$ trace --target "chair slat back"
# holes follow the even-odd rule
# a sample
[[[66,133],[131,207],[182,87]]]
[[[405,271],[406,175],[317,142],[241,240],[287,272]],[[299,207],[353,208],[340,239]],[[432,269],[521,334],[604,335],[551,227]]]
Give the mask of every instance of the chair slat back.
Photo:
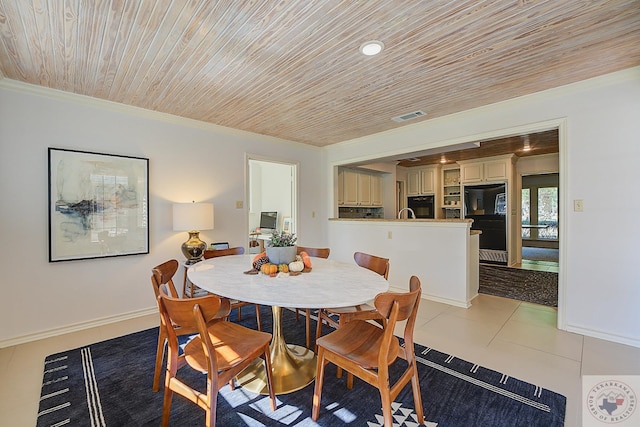
[[[232,247],[234,248],[211,250],[213,249],[208,249],[204,251],[203,255],[204,259],[208,259],[216,257],[226,256],[233,255],[241,255],[245,253],[244,247]]]
[[[185,298],[185,299],[169,297],[161,294],[158,298],[161,314],[166,315],[166,320],[170,320],[168,324],[172,324],[179,327],[187,329],[197,329],[196,322],[194,316],[194,309],[195,305],[200,305],[206,323],[217,317],[222,303],[220,297],[212,295],[196,298]],[[172,328],[168,328],[170,333]]]
[[[374,304],[378,312],[387,319],[389,319],[392,313],[392,308],[396,302],[398,306],[397,321],[403,321],[409,319],[412,314],[414,314],[414,309],[417,305],[416,302],[420,299],[421,289],[419,288],[405,293],[399,293],[387,292],[379,294],[375,297]]]
[[[374,301],[374,305],[380,314],[387,318],[383,338],[378,356],[379,370],[379,375],[386,377],[388,374],[388,367],[386,361],[395,359],[398,353],[392,353],[392,348],[391,343],[397,340],[394,334],[396,323],[406,320],[403,336],[405,341],[405,346],[413,347],[413,334],[421,293],[420,281],[417,277],[413,276],[410,280],[410,291],[406,293],[398,293],[386,292],[377,295]],[[413,359],[413,356],[403,351],[404,356],[410,363]]]
[[[325,259],[329,257],[330,252],[330,248],[315,248],[311,247],[297,246],[297,254],[299,254],[304,251],[305,252],[311,257],[325,258]]]
[[[213,384],[213,387],[219,388],[217,374],[218,370],[217,359],[215,355],[215,349],[212,343],[207,329],[207,325],[203,311],[199,304],[195,304],[192,311],[192,315],[194,318],[198,332],[202,341],[203,352],[205,354],[208,366],[208,373]]]
[[[177,299],[178,295],[172,280],[179,266],[178,260],[172,259],[161,264],[153,268],[151,278],[156,298],[162,293],[167,294]]]
[[[361,252],[354,252],[354,258],[355,262],[360,266],[368,269],[382,276],[386,279],[388,279],[389,269],[389,259],[376,256],[368,254]]]

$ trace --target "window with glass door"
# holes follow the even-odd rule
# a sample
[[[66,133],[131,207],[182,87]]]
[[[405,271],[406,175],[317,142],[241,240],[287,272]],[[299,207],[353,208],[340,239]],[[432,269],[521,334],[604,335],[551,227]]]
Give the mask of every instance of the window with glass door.
[[[550,174],[551,176],[542,176],[542,178],[526,180],[523,176],[523,186],[521,195],[522,233],[522,240],[528,240],[551,241],[558,240],[558,185],[552,181],[557,181],[557,174]]]

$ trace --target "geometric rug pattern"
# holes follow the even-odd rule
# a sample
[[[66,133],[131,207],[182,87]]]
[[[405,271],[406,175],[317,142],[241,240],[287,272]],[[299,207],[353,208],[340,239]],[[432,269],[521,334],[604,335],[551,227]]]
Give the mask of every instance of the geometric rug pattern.
[[[151,392],[157,337],[157,327],[49,356],[46,360],[37,426],[81,425],[86,426],[156,426],[160,424],[163,392]],[[564,426],[565,396],[427,347],[415,345],[426,425],[430,427],[457,426]],[[334,365],[329,364],[326,369],[319,421],[310,420],[314,382],[299,391],[277,396],[277,410],[270,411],[268,397],[252,393],[239,387],[232,391],[227,385],[221,389],[218,399],[217,426],[382,426],[382,414],[378,390],[355,377],[353,390],[346,390],[345,377],[336,378]],[[177,426],[204,425],[204,411],[176,394],[173,400],[170,425]],[[417,427],[411,385],[404,388],[393,404],[395,426]],[[305,337],[303,320],[297,322],[292,312],[284,310],[283,326],[287,342],[302,345]],[[186,367],[178,371],[183,380],[203,391],[206,377]],[[262,319],[264,330],[271,330],[271,309],[263,306]],[[255,327],[255,318],[246,309],[241,324]],[[398,361],[391,368],[392,379],[401,374],[403,361]]]

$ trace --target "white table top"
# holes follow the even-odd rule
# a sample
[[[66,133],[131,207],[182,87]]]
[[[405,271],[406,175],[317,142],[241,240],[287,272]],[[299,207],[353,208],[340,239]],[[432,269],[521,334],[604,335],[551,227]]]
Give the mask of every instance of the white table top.
[[[189,280],[201,288],[221,296],[257,304],[296,308],[318,308],[343,307],[365,303],[374,299],[377,294],[389,290],[388,282],[381,276],[354,263],[347,263],[312,257],[312,271],[295,276],[283,277],[271,277],[263,274],[251,275],[242,273],[251,269],[254,255],[248,255],[226,256],[205,260],[190,267],[187,272]]]

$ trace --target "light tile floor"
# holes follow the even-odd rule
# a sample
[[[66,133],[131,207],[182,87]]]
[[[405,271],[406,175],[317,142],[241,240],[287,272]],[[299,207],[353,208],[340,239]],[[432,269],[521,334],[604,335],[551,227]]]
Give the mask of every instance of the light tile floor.
[[[579,426],[581,418],[581,374],[640,374],[640,349],[558,330],[556,326],[556,310],[548,307],[481,294],[475,299],[471,308],[464,309],[425,300],[421,301],[415,336],[416,342],[563,394],[567,397],[566,426]],[[155,326],[158,321],[158,315],[154,315],[16,346],[0,349],[0,426],[34,426],[36,422],[44,359],[47,355]]]

